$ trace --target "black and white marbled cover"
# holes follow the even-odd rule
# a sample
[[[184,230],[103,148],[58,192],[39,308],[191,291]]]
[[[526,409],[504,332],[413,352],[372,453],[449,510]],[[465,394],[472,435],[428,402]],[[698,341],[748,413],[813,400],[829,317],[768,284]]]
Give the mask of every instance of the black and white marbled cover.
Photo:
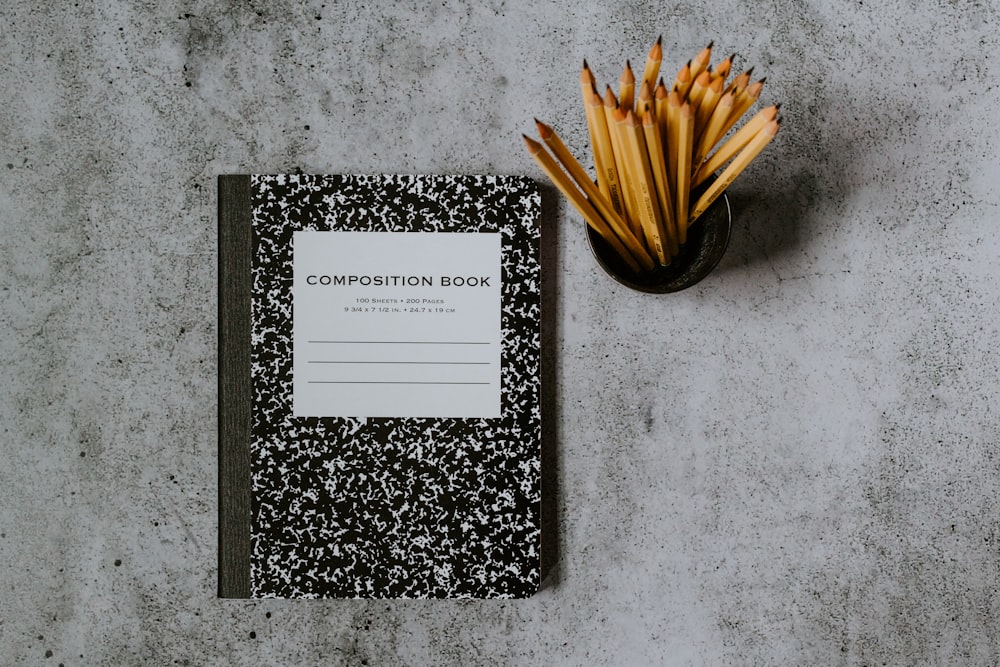
[[[251,369],[252,383],[250,596],[255,597],[312,598],[508,598],[529,596],[537,590],[540,574],[540,307],[539,232],[540,194],[530,179],[503,176],[263,175],[251,177],[251,216],[253,235],[251,314]],[[499,232],[502,236],[502,416],[498,419],[437,419],[294,417],[292,413],[292,234],[298,230],[335,230],[350,231]]]

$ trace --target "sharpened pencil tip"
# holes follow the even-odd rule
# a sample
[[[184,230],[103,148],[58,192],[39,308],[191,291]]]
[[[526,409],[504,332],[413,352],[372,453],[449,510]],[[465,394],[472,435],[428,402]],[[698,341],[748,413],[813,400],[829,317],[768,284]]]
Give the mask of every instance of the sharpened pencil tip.
[[[650,63],[661,62],[662,60],[663,53],[662,44],[662,34],[650,49],[647,59],[647,67]]]
[[[531,154],[535,154],[539,152],[541,148],[540,144],[524,134],[521,135],[528,149]]]
[[[546,140],[552,136],[553,132],[552,128],[536,118],[534,120],[539,134],[542,139]]]
[[[606,88],[605,94],[603,100],[605,106],[613,109],[618,107],[618,101],[613,91],[609,84]]]

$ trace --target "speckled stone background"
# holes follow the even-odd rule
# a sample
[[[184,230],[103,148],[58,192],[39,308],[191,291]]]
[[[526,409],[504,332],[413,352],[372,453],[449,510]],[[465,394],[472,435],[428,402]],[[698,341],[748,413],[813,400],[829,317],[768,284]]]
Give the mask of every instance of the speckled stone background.
[[[698,6],[634,1],[460,3],[33,1],[0,4],[0,357],[0,664],[23,665],[994,665],[1000,663],[1000,407],[997,403],[1000,232],[997,4],[962,0],[704,2]],[[603,84],[616,79],[626,58],[639,62],[662,31],[670,72],[710,40],[767,79],[763,100],[783,103],[783,132],[731,191],[737,215],[731,249],[716,272],[692,290],[665,297],[630,293],[596,270],[577,217],[549,186],[545,190],[546,421],[545,476],[547,579],[534,599],[507,602],[221,601],[216,599],[216,175],[235,172],[493,173],[543,176],[520,144],[535,115],[552,124],[578,153],[587,147],[576,77],[585,57]]]

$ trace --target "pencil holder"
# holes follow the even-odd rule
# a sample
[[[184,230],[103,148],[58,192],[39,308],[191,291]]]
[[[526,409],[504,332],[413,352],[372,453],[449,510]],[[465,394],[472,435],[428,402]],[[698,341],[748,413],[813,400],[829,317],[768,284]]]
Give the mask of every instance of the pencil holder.
[[[704,279],[717,265],[725,253],[731,237],[732,217],[728,198],[724,193],[711,205],[687,231],[687,239],[669,265],[656,267],[649,271],[634,272],[600,235],[595,232],[591,226],[585,224],[589,242],[598,264],[615,280],[625,286],[642,292],[662,294],[676,292],[692,286]]]

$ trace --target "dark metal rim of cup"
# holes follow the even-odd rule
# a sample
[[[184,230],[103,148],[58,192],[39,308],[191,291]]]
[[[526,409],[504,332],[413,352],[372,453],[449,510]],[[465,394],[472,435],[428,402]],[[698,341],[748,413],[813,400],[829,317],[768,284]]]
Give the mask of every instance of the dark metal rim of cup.
[[[688,230],[688,236],[677,257],[673,258],[670,265],[637,273],[631,270],[605,241],[587,225],[587,234],[593,254],[601,267],[615,280],[626,287],[643,292],[660,294],[676,292],[695,285],[709,275],[722,259],[730,241],[732,229],[732,214],[728,197],[723,193]]]

